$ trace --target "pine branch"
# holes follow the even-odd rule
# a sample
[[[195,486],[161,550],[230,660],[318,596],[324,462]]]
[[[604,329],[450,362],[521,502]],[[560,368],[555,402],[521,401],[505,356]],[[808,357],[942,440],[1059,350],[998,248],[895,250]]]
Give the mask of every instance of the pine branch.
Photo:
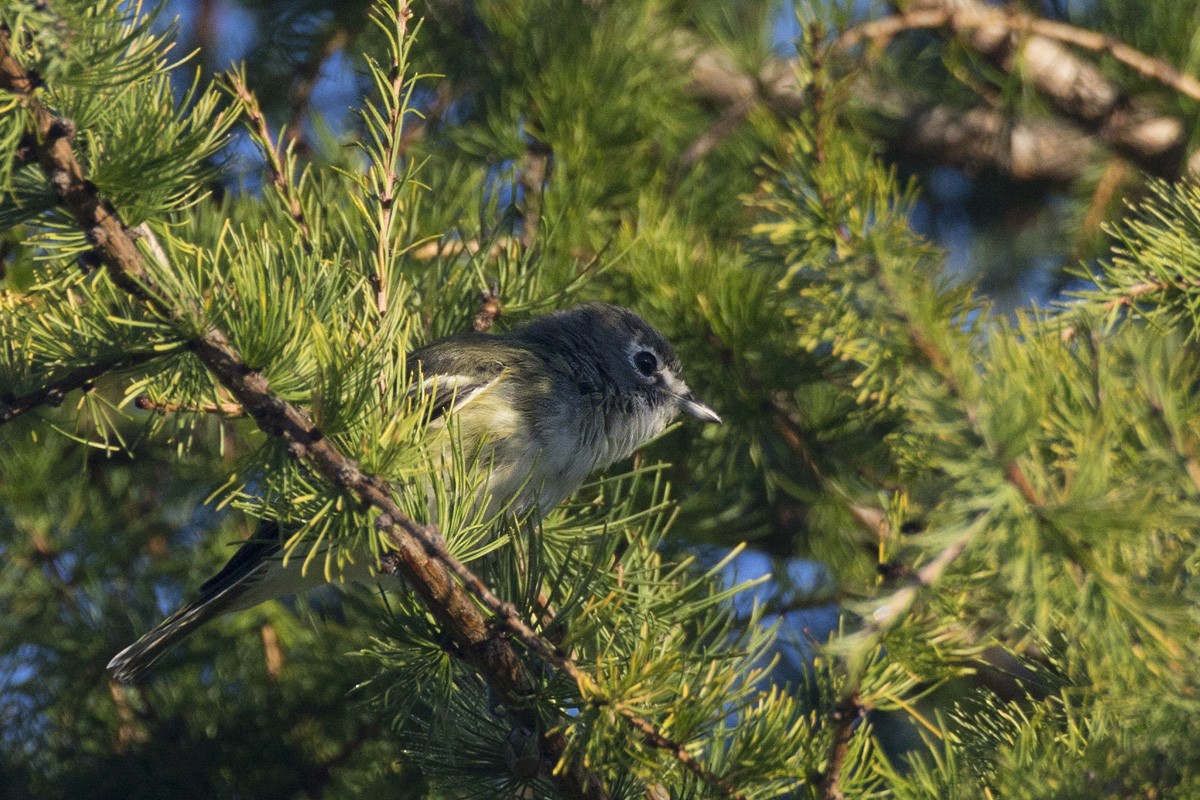
[[[1178,426],[1174,425],[1168,420],[1161,401],[1156,398],[1151,398],[1149,405],[1152,418],[1162,427],[1171,446],[1176,455],[1183,462],[1185,470],[1193,486],[1200,494],[1200,459],[1197,455],[1197,450],[1193,443],[1186,438]]]
[[[814,170],[820,203],[829,219],[835,218],[833,196],[829,188],[825,185],[823,168],[827,162],[826,117],[825,108],[828,77],[824,55],[821,51],[814,51],[809,58],[813,79],[808,89],[812,112],[812,138]],[[843,244],[848,244],[850,240],[849,232],[844,225],[838,224],[832,227],[833,236]],[[813,22],[808,34],[812,40],[818,41],[824,38],[824,30],[820,23]]]
[[[991,445],[982,425],[979,409],[974,402],[966,393],[958,376],[951,365],[949,355],[938,347],[905,309],[899,309],[898,316],[903,320],[910,343],[922,354],[946,387],[951,396],[959,406],[973,433],[987,448],[991,454],[999,459],[1001,454]],[[1034,510],[1041,509],[1046,503],[1018,461],[1014,459],[997,463],[1004,478]],[[898,287],[891,283],[881,272],[878,277],[891,296],[897,296]]]
[[[655,748],[665,750],[678,760],[686,769],[734,800],[747,799],[732,785],[706,768],[679,743],[662,734],[653,724],[639,715],[623,702],[604,697],[590,677],[585,673],[568,657],[529,627],[514,606],[496,596],[487,585],[452,555],[446,548],[444,540],[439,536],[430,538],[428,545],[434,548],[428,552],[448,567],[474,597],[490,610],[521,643],[545,661],[571,677],[579,687],[584,698],[593,705],[611,708],[642,736],[645,742]],[[381,571],[391,574],[404,574],[395,558],[395,554],[388,554],[381,565]],[[389,521],[381,516],[376,525],[386,525]],[[392,529],[391,538],[396,543],[396,531]]]
[[[49,381],[39,388],[21,396],[0,404],[0,425],[8,422],[23,414],[42,406],[58,406],[63,402],[65,395],[74,390],[79,389],[90,392],[96,379],[105,374],[140,365],[163,353],[148,351],[144,352],[124,353],[110,360],[75,369]],[[0,47],[3,41],[0,37]]]
[[[398,59],[394,55],[386,88],[385,106],[389,113],[384,123],[383,140],[392,144],[385,149],[383,163],[375,164],[378,212],[377,227],[375,269],[368,277],[375,290],[376,309],[381,318],[386,315],[388,304],[387,290],[389,285],[388,270],[394,245],[392,241],[392,229],[394,222],[399,182],[398,172],[402,155],[402,130],[406,111],[404,78],[405,74]],[[397,43],[405,39],[412,13],[407,3],[401,3],[395,22]]]
[[[642,718],[622,703],[615,703],[612,707],[620,714],[637,730],[641,733],[645,742],[653,747],[667,751],[689,771],[701,778],[704,782],[720,790],[723,796],[739,800],[746,800],[745,796],[738,791],[736,787],[707,769],[679,743],[665,736],[649,722]]]
[[[1180,120],[1160,114],[1125,93],[1092,64],[1081,59],[1054,38],[1029,28],[1019,16],[994,11],[976,0],[918,0],[907,7],[906,15],[929,15],[929,19],[942,18],[941,28],[950,23],[961,41],[1007,73],[1021,71],[1064,117],[1071,119],[1151,173],[1165,177],[1175,177],[1183,167],[1186,133]],[[1200,95],[1200,84],[1188,78],[1174,88],[1189,96]],[[1150,68],[1143,60],[1131,59],[1156,73],[1157,79],[1169,78],[1170,66]],[[1062,24],[1041,20],[1052,26],[1049,30],[1063,35]]]
[[[550,664],[572,677],[592,702],[611,707],[651,745],[671,753],[683,766],[730,797],[745,800],[735,788],[700,764],[682,745],[667,737],[622,702],[609,702],[596,691],[592,679],[525,623],[513,605],[501,599],[449,551],[436,526],[419,524],[403,513],[385,480],[364,472],[317,428],[303,410],[271,392],[267,379],[244,362],[223,331],[211,325],[191,343],[191,351],[265,433],[288,441],[290,455],[313,466],[333,485],[381,512],[374,523],[393,548],[382,558],[381,571],[401,576],[453,639],[460,657],[483,677],[518,721],[535,730],[540,729],[538,718],[526,701],[535,691],[534,679],[511,643],[509,635]],[[155,313],[184,328],[197,316],[196,310],[170,307],[147,272],[141,254],[113,208],[87,179],[66,137],[42,135],[37,148],[38,161],[66,210],[89,235],[113,282],[147,304]],[[564,762],[569,742],[559,730],[543,733],[544,761],[554,764],[553,777],[566,796],[598,800],[610,796],[599,778],[575,758]],[[11,55],[9,33],[0,30],[0,87],[21,97],[42,133],[64,125],[32,95],[33,83]],[[493,626],[474,600],[478,600],[502,624]],[[407,20],[407,6],[402,6],[402,19]],[[398,74],[392,87],[399,92]]]
[[[1200,101],[1200,81],[1181,73],[1169,64],[1145,54],[1111,36],[1057,21],[1034,16],[1013,8],[997,9],[974,4],[950,6],[938,2],[929,8],[908,10],[890,16],[860,24],[845,31],[833,44],[834,49],[848,49],[868,40],[878,47],[882,47],[901,32],[923,29],[949,29],[952,33],[973,36],[976,29],[997,27],[1026,36],[1036,35],[1109,56],[1147,78],[1154,80],[1191,99]]]
[[[475,240],[463,241],[459,239],[447,240],[438,239],[424,244],[410,251],[409,256],[418,261],[427,261],[439,258],[455,256],[464,253],[473,255],[480,252],[482,247],[479,241]],[[496,238],[484,254],[487,259],[494,259],[510,248],[513,240],[506,236]]]
[[[537,718],[527,707],[527,699],[534,691],[533,679],[502,630],[492,626],[456,578],[482,587],[482,583],[448,552],[436,528],[420,525],[405,516],[382,479],[364,473],[310,422],[306,413],[271,392],[267,379],[244,363],[223,331],[211,326],[192,343],[193,353],[267,434],[288,440],[293,456],[314,466],[331,484],[382,511],[376,525],[396,549],[388,555],[391,563],[454,639],[464,660],[478,671],[519,719],[538,730]],[[113,209],[87,180],[67,137],[48,135],[64,125],[32,95],[33,82],[10,54],[10,32],[0,29],[0,87],[19,96],[32,115],[40,135],[37,150],[39,163],[62,203],[81,228],[88,232],[114,283],[148,304],[156,313],[182,326],[188,319],[187,310],[170,307],[155,290],[139,252]],[[609,796],[600,779],[574,760],[553,776],[566,796],[600,800]],[[550,731],[543,738],[546,760],[556,764],[567,750],[563,734]],[[517,615],[514,608],[491,597],[506,613],[501,618],[506,624]],[[534,635],[546,650],[551,648]]]
[[[1155,280],[1151,279],[1131,286],[1118,296],[1106,302],[1104,306],[1106,310],[1112,311],[1124,307],[1131,307],[1144,300],[1146,295],[1170,291],[1184,292],[1197,288],[1197,283],[1189,281],[1177,281]]]
[[[1010,37],[1011,27],[1029,35],[1023,43],[1021,69],[1055,105],[1064,117],[1080,125],[1149,172],[1172,178],[1184,169],[1185,130],[1179,119],[1157,113],[1121,92],[1099,70],[1059,44],[1060,39],[1096,52],[1120,51],[1122,62],[1192,98],[1200,91],[1200,82],[1161,62],[1100,34],[1029,16],[1037,30],[1001,25],[1002,37],[991,35],[997,25],[956,28],[966,42],[1007,72],[1015,71],[1015,44]],[[888,138],[903,153],[911,148],[919,158],[978,169],[990,168],[1019,180],[1072,181],[1082,173],[1092,149],[1082,138],[1045,122],[1004,120],[995,111],[963,118],[960,112],[920,105],[903,113],[903,128]],[[810,86],[802,84],[792,61],[769,59],[756,75],[743,70],[728,54],[690,34],[677,33],[674,50],[689,73],[693,95],[728,110],[760,100],[782,118],[794,118],[808,106]],[[948,17],[970,21],[993,15],[1003,22],[1012,18],[1009,12],[992,9],[972,1],[967,7],[944,0],[927,0],[911,5],[907,12],[850,29],[828,49],[842,52],[875,31],[869,25],[896,26],[895,17],[943,22],[928,27],[944,28]],[[890,103],[874,89],[860,94],[865,103],[886,110]],[[918,147],[904,141],[913,138],[925,146]],[[959,145],[968,148],[966,156],[956,151]],[[983,139],[967,143],[966,136]]]
[[[866,625],[860,630],[842,639],[838,646],[847,649],[862,649],[881,640],[914,606],[921,592],[927,591],[935,584],[951,563],[961,556],[970,542],[983,526],[984,516],[980,516],[960,533],[932,559],[911,575],[909,584],[894,592],[880,603]],[[851,677],[850,685],[830,715],[830,723],[833,733],[827,765],[821,776],[821,797],[825,800],[843,800],[844,796],[840,788],[840,775],[849,751],[849,745],[857,722],[869,709],[862,702],[861,695],[866,669],[861,664]]]

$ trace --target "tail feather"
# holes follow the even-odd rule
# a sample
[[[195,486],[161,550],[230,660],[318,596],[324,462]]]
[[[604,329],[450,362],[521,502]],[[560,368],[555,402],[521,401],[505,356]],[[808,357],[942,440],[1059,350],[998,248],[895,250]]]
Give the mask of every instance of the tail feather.
[[[272,525],[269,530],[260,531],[260,536],[247,541],[215,576],[201,586],[198,598],[172,614],[152,630],[113,657],[107,665],[115,681],[127,685],[143,682],[150,667],[176,644],[188,636],[204,623],[221,614],[250,606],[265,598],[256,598],[247,603],[247,593],[265,578],[271,567],[271,559],[280,549],[277,531]],[[262,537],[268,533],[273,534],[271,538]]]

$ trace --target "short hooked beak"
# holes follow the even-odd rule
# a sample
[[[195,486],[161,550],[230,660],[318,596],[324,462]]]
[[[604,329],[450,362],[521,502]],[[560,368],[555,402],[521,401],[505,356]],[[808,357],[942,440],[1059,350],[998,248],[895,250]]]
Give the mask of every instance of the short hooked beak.
[[[680,407],[686,413],[698,419],[703,422],[721,424],[722,420],[716,412],[706,405],[698,401],[690,393],[680,397]]]

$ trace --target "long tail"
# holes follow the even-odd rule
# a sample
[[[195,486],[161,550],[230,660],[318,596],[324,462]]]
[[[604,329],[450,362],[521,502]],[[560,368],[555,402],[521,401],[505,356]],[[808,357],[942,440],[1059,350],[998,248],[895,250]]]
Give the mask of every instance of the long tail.
[[[265,599],[250,591],[260,584],[278,561],[271,559],[280,549],[277,527],[266,524],[256,537],[245,542],[224,567],[200,587],[197,599],[176,611],[152,630],[113,657],[107,666],[116,682],[127,685],[143,682],[148,669],[172,647],[209,620],[224,613],[248,607]]]

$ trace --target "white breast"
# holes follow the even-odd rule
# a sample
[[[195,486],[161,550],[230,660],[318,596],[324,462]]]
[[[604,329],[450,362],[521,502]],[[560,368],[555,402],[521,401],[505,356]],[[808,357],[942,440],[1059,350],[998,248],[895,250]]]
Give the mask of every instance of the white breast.
[[[478,464],[490,469],[485,489],[489,515],[496,513],[512,499],[510,510],[520,513],[536,506],[546,513],[581,486],[590,475],[626,457],[665,429],[677,411],[668,405],[652,408],[640,398],[631,413],[604,413],[600,408],[571,403],[550,404],[537,420],[521,419],[511,399],[502,395],[508,384],[501,382],[459,407],[457,417],[462,421],[463,451],[473,453],[480,434],[484,438]]]

